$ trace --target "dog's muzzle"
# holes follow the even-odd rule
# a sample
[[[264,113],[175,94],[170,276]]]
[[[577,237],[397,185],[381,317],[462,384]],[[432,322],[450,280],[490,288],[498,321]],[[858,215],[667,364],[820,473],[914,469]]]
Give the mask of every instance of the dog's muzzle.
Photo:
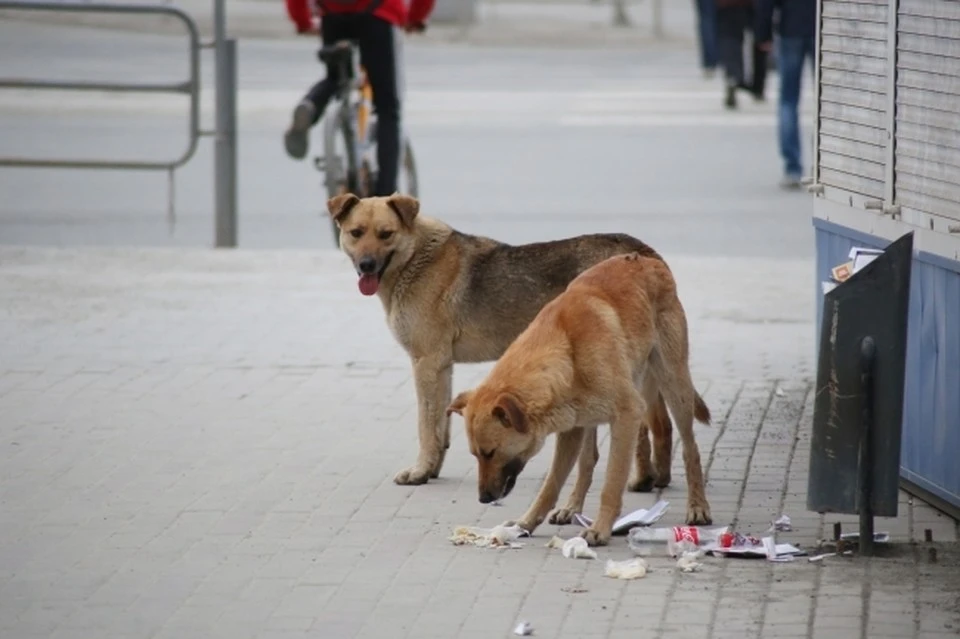
[[[525,462],[518,458],[514,458],[501,469],[500,494],[496,495],[492,490],[484,489],[480,491],[479,499],[480,503],[487,504],[507,497],[513,489],[520,474],[523,470],[525,466]]]

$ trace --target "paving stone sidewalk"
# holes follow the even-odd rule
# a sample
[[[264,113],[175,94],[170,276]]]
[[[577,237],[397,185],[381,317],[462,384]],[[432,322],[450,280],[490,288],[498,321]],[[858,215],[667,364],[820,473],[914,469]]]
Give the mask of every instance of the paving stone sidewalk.
[[[705,559],[702,571],[684,575],[659,551],[649,558],[651,573],[629,583],[603,577],[604,560],[631,557],[623,537],[599,551],[599,561],[568,560],[542,546],[555,533],[571,537],[575,528],[544,525],[522,549],[501,551],[452,546],[446,538],[457,524],[493,525],[523,512],[549,463],[549,450],[537,457],[502,508],[477,503],[473,460],[466,452],[459,420],[442,478],[420,488],[394,486],[391,476],[416,455],[415,401],[409,366],[387,331],[379,304],[355,291],[355,277],[343,256],[330,252],[289,252],[0,248],[0,638],[113,638],[436,637],[507,637],[518,621],[530,621],[538,637],[923,637],[957,637],[960,630],[957,523],[903,494],[899,519],[877,521],[895,537],[884,557],[870,561],[831,557],[820,563]],[[780,512],[791,515],[796,530],[779,538],[808,548],[839,520],[854,531],[853,517],[823,517],[804,511],[814,368],[811,265],[804,261],[669,257],[690,320],[694,376],[716,420],[697,431],[715,521],[760,534]],[[660,496],[672,503],[663,525],[681,523],[686,483],[677,458],[673,484],[659,495],[627,495],[626,508],[649,506]],[[490,365],[457,367],[455,391],[477,382]],[[939,561],[930,564],[923,537],[932,529]],[[586,511],[597,507],[599,476]]]

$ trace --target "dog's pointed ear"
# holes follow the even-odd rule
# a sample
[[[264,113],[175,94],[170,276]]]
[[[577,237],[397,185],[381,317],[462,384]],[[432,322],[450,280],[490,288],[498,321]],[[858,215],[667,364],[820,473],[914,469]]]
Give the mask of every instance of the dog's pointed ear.
[[[448,417],[455,413],[461,416],[463,415],[463,411],[472,396],[473,392],[471,389],[460,393],[446,409],[446,414]]]
[[[510,427],[521,433],[528,433],[528,423],[524,408],[520,401],[515,397],[508,393],[503,393],[499,397],[492,411],[493,416],[503,423],[505,427]]]
[[[328,200],[327,205],[329,213],[332,219],[339,225],[343,219],[361,200],[353,193],[346,193],[332,197]]]
[[[395,193],[387,199],[387,203],[399,217],[406,228],[412,228],[416,217],[419,213],[420,205],[419,201],[415,198],[397,193]]]

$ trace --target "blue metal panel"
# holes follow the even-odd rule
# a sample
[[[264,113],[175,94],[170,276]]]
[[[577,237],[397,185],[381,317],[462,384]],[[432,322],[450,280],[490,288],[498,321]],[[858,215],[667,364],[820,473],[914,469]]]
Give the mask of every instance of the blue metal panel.
[[[901,453],[901,477],[928,491],[955,507],[960,508],[960,263],[921,252],[915,255],[912,271],[904,404],[904,419]],[[822,310],[822,281],[829,279],[831,268],[845,261],[852,246],[884,248],[888,241],[815,218],[816,264],[816,341],[818,345]]]

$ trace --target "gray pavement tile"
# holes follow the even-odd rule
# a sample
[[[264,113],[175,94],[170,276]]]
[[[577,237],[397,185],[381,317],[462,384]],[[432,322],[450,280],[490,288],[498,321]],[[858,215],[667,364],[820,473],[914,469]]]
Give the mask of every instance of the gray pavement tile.
[[[236,267],[206,283],[220,292],[243,291],[243,299],[264,298],[249,317],[230,305],[214,311],[203,288],[134,270],[130,281],[179,312],[175,315],[160,306],[137,316],[143,336],[166,335],[173,348],[156,375],[134,357],[142,336],[107,312],[90,310],[86,322],[111,333],[109,340],[48,315],[59,337],[49,343],[50,325],[28,323],[41,300],[14,288],[21,303],[15,330],[38,350],[56,345],[65,373],[87,364],[105,369],[90,384],[59,384],[16,373],[17,366],[39,366],[22,353],[3,370],[0,412],[16,416],[21,431],[0,433],[0,496],[16,515],[0,536],[0,628],[10,636],[252,637],[285,636],[505,637],[520,618],[532,622],[539,636],[753,637],[838,636],[860,629],[864,597],[869,601],[868,635],[882,637],[892,626],[933,636],[956,629],[955,597],[960,587],[946,564],[917,564],[912,554],[869,562],[835,559],[819,564],[706,559],[702,573],[680,575],[660,548],[649,559],[652,572],[643,580],[626,583],[602,577],[603,561],[630,556],[622,537],[600,551],[600,561],[570,561],[542,546],[552,534],[573,535],[576,529],[546,526],[520,550],[498,551],[452,547],[445,538],[455,524],[493,525],[517,513],[535,490],[549,460],[539,458],[502,509],[477,504],[473,465],[458,430],[441,480],[416,489],[393,486],[392,473],[414,449],[414,397],[403,357],[381,355],[385,365],[358,372],[330,362],[345,361],[349,345],[323,341],[326,357],[298,348],[293,373],[262,355],[253,356],[241,375],[228,369],[237,352],[216,339],[218,322],[265,352],[284,352],[303,332],[301,320],[317,300],[276,297],[262,286],[312,281],[295,258],[278,266],[255,256],[257,281],[230,274],[251,267],[240,252]],[[760,533],[780,511],[792,515],[796,530],[782,537],[809,546],[837,519],[852,530],[854,518],[824,517],[804,511],[811,403],[810,379],[730,378],[711,353],[722,341],[700,334],[701,370],[715,424],[697,429],[715,519]],[[936,525],[937,541],[955,539],[956,525],[905,496],[900,518],[884,522],[902,543]],[[627,507],[649,506],[660,496],[673,504],[663,525],[681,523],[686,488],[679,452],[674,453],[674,483],[658,495],[626,495]],[[378,307],[351,311],[351,301],[339,322],[389,345]],[[187,253],[176,258],[182,273],[206,273],[206,257]],[[391,406],[374,407],[375,420],[366,417],[366,398],[389,393]],[[48,282],[60,282],[65,264],[41,264]],[[718,267],[679,261],[677,270],[694,279],[699,269]],[[706,305],[692,290],[690,312]],[[81,302],[60,300],[65,316]],[[343,305],[335,286],[323,294]],[[208,319],[178,324],[179,315]],[[788,396],[773,393],[779,383]]]

